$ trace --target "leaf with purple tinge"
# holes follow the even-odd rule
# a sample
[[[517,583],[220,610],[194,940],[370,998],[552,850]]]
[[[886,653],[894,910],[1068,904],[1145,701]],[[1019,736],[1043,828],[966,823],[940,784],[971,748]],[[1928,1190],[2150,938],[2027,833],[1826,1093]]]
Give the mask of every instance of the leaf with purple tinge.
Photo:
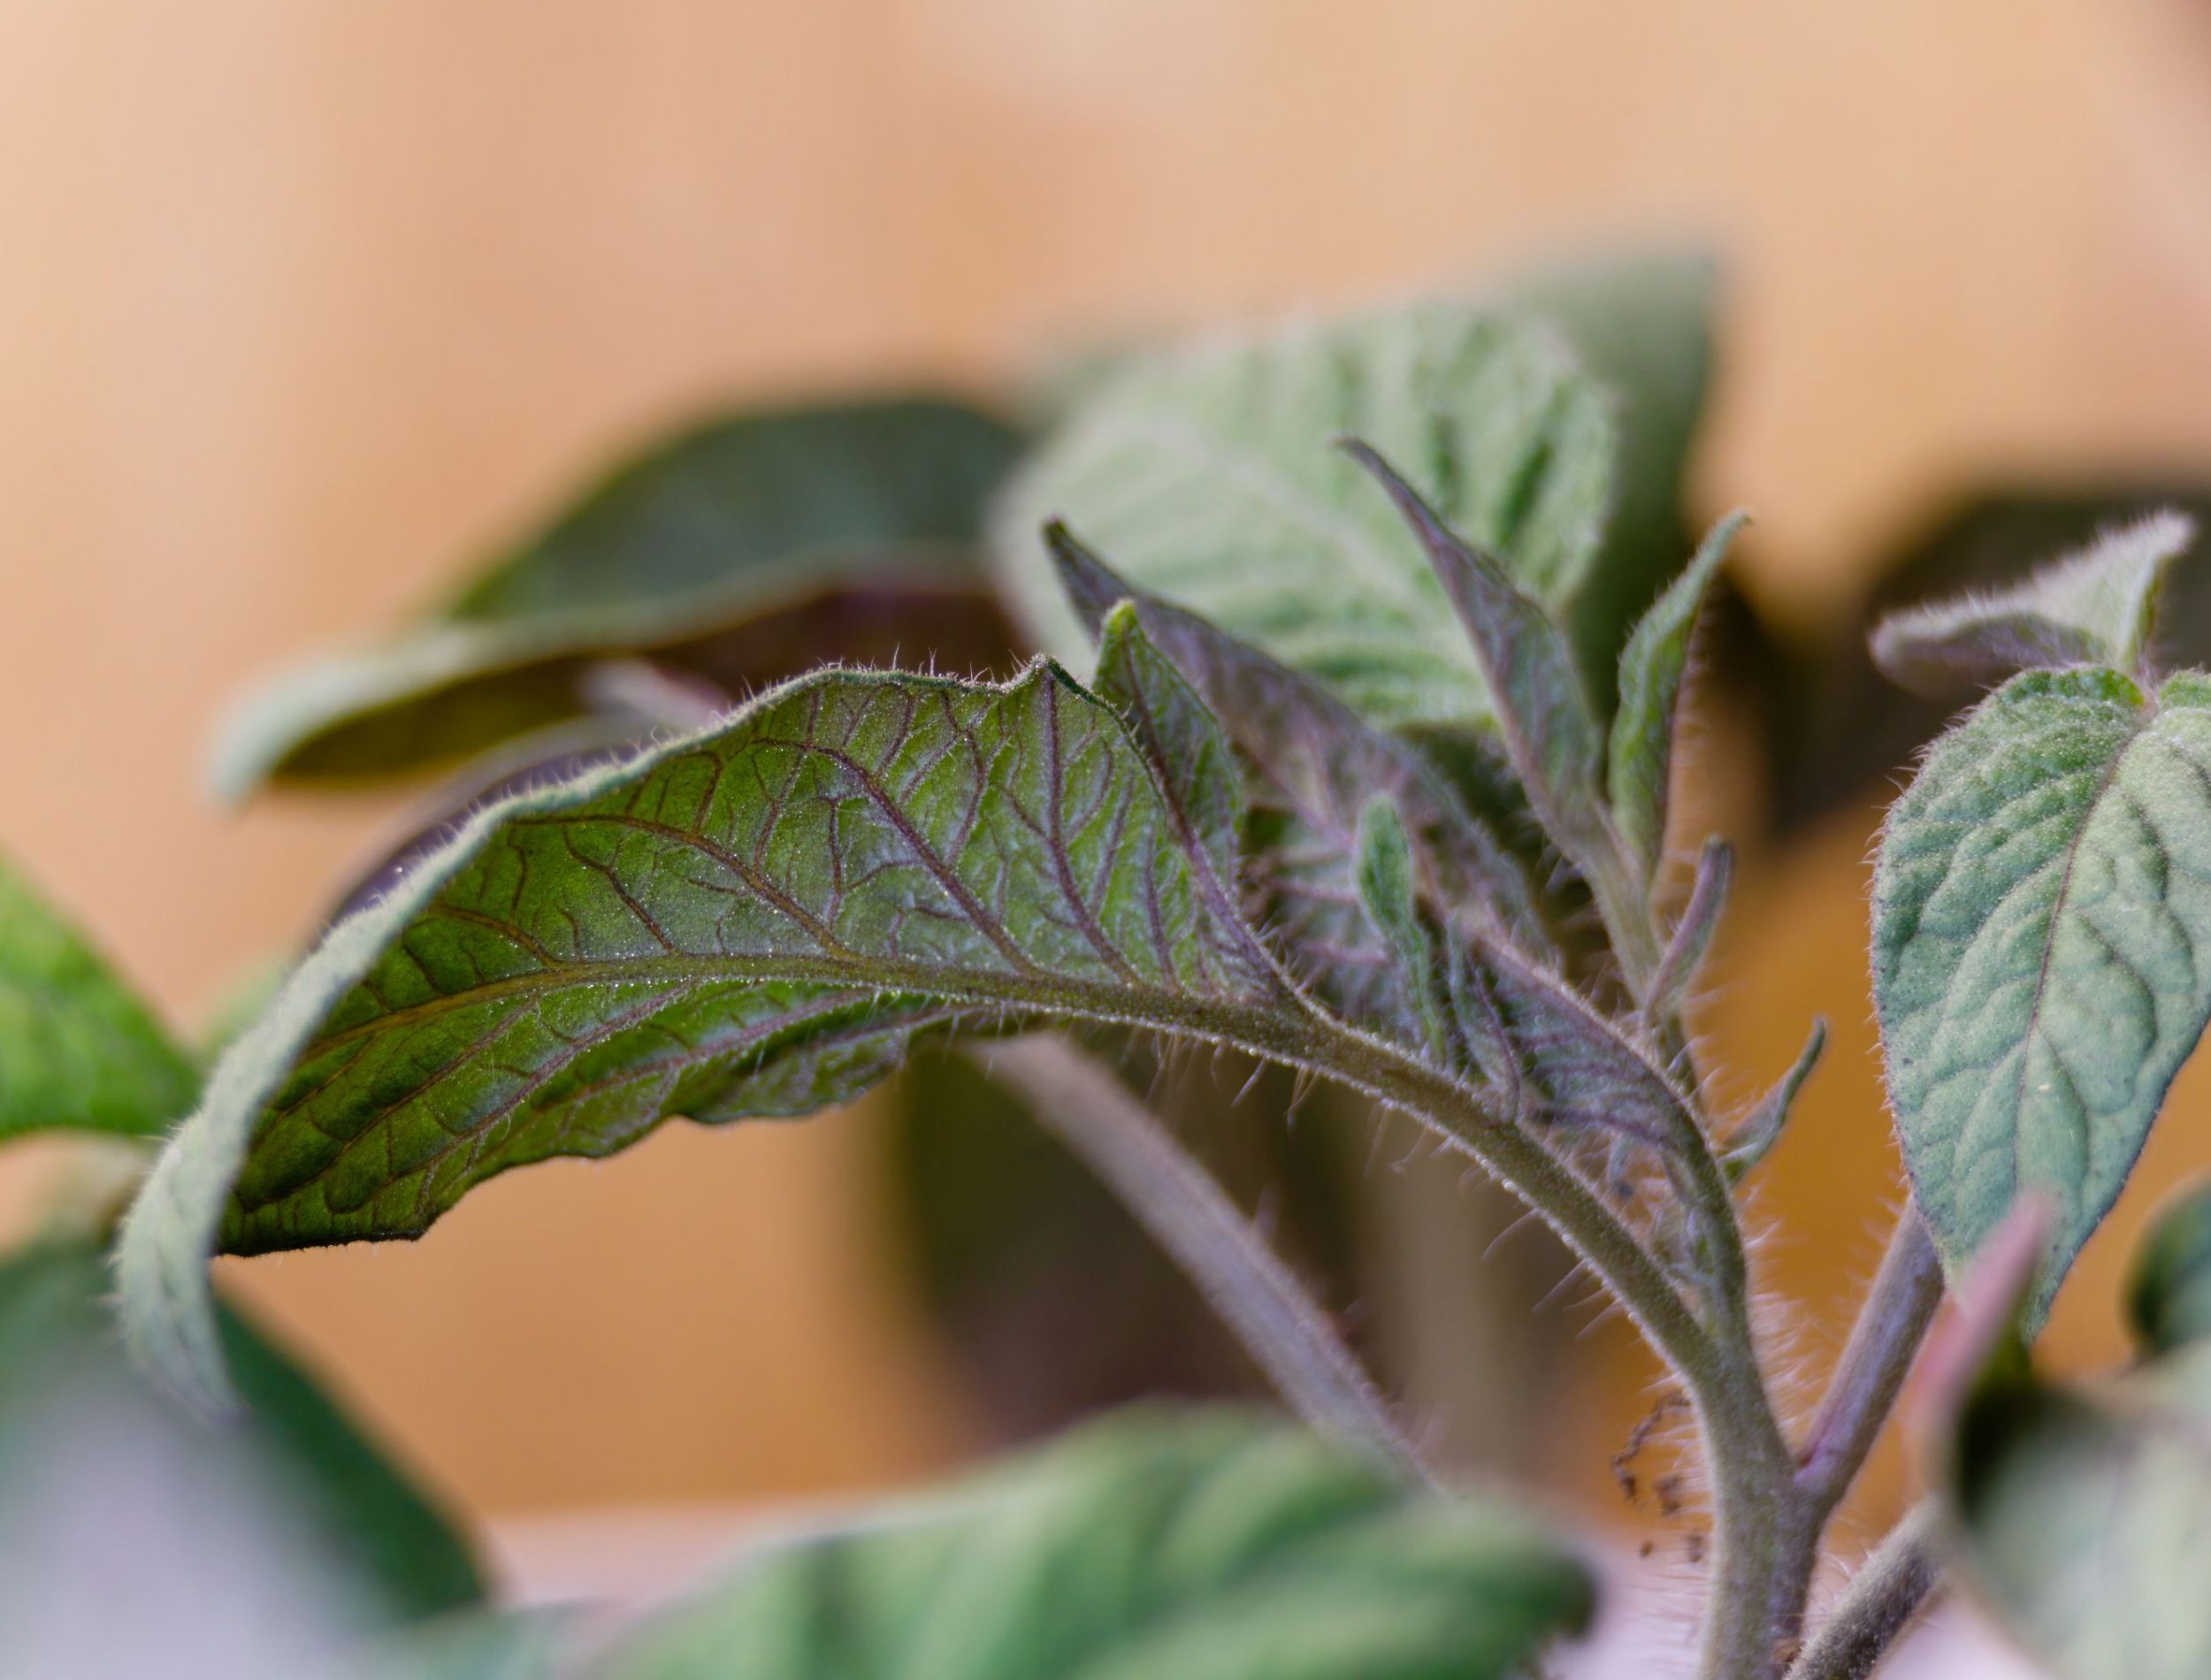
[[[1306,1019],[1119,715],[1053,666],[1043,662],[1005,687],[900,675],[826,672],[775,691],[719,724],[618,766],[492,807],[372,907],[338,925],[217,1069],[202,1107],[166,1149],[127,1224],[120,1253],[127,1325],[142,1353],[183,1390],[219,1404],[222,1381],[206,1338],[204,1260],[214,1245],[242,1252],[418,1233],[484,1179],[548,1156],[611,1154],[672,1115],[705,1122],[802,1114],[851,1098],[897,1066],[913,1037],[966,1016],[988,1023],[1036,1014],[1129,1023],[1279,1055],[1295,1051]]]
[[[1389,798],[1404,825],[1419,896],[1436,918],[1458,913],[1519,943],[1548,946],[1524,862],[1473,816],[1414,746],[1368,726],[1318,683],[1126,581],[1062,527],[1047,531],[1066,591],[1080,619],[1095,630],[1125,601],[1149,643],[1178,669],[1216,716],[1245,766],[1250,806],[1242,869],[1251,911],[1296,975],[1351,1019],[1419,1042],[1390,952],[1360,906],[1354,871],[1361,813],[1372,798]]]

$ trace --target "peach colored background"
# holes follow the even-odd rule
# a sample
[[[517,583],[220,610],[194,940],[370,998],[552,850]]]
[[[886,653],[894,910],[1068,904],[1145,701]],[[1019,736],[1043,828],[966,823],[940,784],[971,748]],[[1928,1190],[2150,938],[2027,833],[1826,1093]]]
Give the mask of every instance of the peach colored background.
[[[248,672],[399,613],[612,448],[710,399],[905,374],[985,381],[1064,336],[1394,290],[1603,233],[1707,232],[1734,263],[1724,391],[1698,476],[1704,502],[1748,501],[1763,521],[1749,585],[1789,623],[1808,629],[1850,596],[1852,557],[1958,475],[1993,463],[2211,463],[2211,34],[2182,0],[1806,0],[1785,5],[1542,0],[814,0],[803,5],[673,0],[0,0],[0,842],[85,916],[182,1022],[196,1018],[240,970],[297,933],[386,807],[358,800],[210,809],[196,783],[210,716]],[[772,1494],[907,1478],[960,1450],[968,1432],[883,1252],[861,1115],[721,1137],[677,1128],[611,1165],[554,1166],[491,1187],[418,1246],[302,1255],[233,1269],[449,1486],[486,1511],[609,1499]],[[1752,1074],[1779,1066],[1815,1004],[1846,1029],[1768,1200],[1802,1221],[1774,1276],[1817,1304],[1867,1264],[1887,1151],[1868,1052],[1856,875],[1868,825],[1853,821],[1753,881],[1717,1019],[1719,1048]],[[2059,1325],[2071,1356],[2105,1346],[2112,1245],[2101,1245]],[[2155,1170],[2207,1158],[2194,1077]],[[21,1203],[51,1150],[0,1166],[0,1203]]]

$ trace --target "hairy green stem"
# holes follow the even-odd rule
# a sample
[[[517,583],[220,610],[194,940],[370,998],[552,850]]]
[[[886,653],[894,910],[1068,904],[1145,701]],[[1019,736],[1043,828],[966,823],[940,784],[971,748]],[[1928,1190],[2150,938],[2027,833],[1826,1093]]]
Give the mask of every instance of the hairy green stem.
[[[1932,1505],[1924,1502],[1908,1514],[1867,1559],[1819,1630],[1787,1672],[1787,1680],[1867,1680],[1916,1616],[1938,1584],[1938,1571],[1932,1551],[1934,1521]]]
[[[969,1051],[993,1076],[1026,1096],[1033,1117],[1091,1170],[1185,1271],[1291,1407],[1320,1432],[1382,1454],[1422,1479],[1441,1480],[1394,1417],[1389,1403],[1292,1273],[1209,1174],[1112,1074],[1070,1041],[1050,1034],[973,1045]]]

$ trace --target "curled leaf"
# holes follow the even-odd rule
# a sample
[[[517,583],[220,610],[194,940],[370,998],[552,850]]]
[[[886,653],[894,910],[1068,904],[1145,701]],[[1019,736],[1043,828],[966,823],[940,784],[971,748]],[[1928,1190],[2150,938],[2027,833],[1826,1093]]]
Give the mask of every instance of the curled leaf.
[[[2127,1290],[2128,1312],[2138,1337],[2152,1350],[2169,1350],[2185,1342],[2211,1338],[2211,1182],[2200,1181],[2172,1198],[2161,1210],[2136,1251]]]

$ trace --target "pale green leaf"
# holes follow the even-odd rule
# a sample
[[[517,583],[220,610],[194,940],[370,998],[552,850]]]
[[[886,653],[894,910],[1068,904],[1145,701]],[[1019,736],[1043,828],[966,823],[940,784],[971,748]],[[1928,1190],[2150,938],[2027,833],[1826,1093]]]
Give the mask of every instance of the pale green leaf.
[[[1590,1577],[1579,1562],[1511,1514],[1406,1487],[1376,1462],[1290,1429],[1226,1414],[1178,1420],[1144,1415],[1107,1421],[978,1479],[968,1492],[894,1513],[880,1523],[772,1552],[637,1630],[591,1673],[603,1680],[1501,1680],[1554,1638],[1580,1628],[1591,1611]]]
[[[2159,591],[2166,569],[2194,542],[2194,523],[2183,515],[2167,511],[2110,531],[2080,554],[2050,566],[2008,590],[1944,600],[1892,615],[1877,625],[1871,639],[1874,661],[1893,680],[1921,692],[1937,692],[1970,682],[1997,682],[2018,670],[2094,664],[2137,671],[2149,645]]]
[[[219,790],[235,797],[270,779],[336,780],[404,773],[473,752],[587,708],[590,676],[599,660],[647,651],[738,693],[833,658],[916,665],[937,654],[953,666],[992,655],[1000,630],[980,590],[975,549],[983,504],[1011,465],[1022,440],[998,421],[959,403],[921,398],[863,400],[717,418],[652,447],[491,563],[446,606],[397,638],[303,666],[249,696],[224,727],[212,775]]]
[[[1047,518],[1064,517],[1145,591],[1190,609],[1297,671],[1326,683],[1370,722],[1465,724],[1488,717],[1482,680],[1418,543],[1330,445],[1339,435],[1357,434],[1397,462],[1453,526],[1500,557],[1522,589],[1549,606],[1567,600],[1589,574],[1609,503],[1616,431],[1606,393],[1580,372],[1552,335],[1474,309],[1439,302],[1218,340],[1149,359],[1102,386],[1017,472],[992,516],[993,551],[1045,646],[1073,646],[1076,632],[1053,587],[1036,533]]]
[[[189,1110],[199,1083],[195,1068],[147,1006],[79,933],[50,908],[13,868],[0,859],[0,1141],[41,1129],[66,1128],[145,1137],[157,1136]]]
[[[210,1431],[171,1416],[164,1423],[191,1433],[203,1452],[237,1453],[326,1556],[322,1560],[377,1620],[411,1621],[476,1602],[484,1588],[468,1546],[440,1510],[283,1352],[226,1308],[220,1310],[220,1333],[246,1413],[243,1425]],[[89,1244],[34,1247],[0,1263],[0,1507],[17,1449],[32,1454],[52,1407],[82,1405],[87,1396],[109,1397],[125,1412],[141,1400],[150,1413],[153,1401],[115,1344],[107,1300],[111,1282],[103,1256]],[[104,1490],[88,1486],[85,1496],[98,1501]]]
[[[239,1252],[417,1233],[486,1177],[554,1155],[608,1155],[676,1114],[705,1123],[810,1112],[857,1094],[897,1066],[913,1036],[966,1015],[992,1020],[1034,1013],[1123,1022],[1275,1052],[1304,1041],[1285,982],[1247,929],[1119,717],[1052,666],[1041,663],[1006,687],[893,674],[825,672],[774,691],[720,724],[620,766],[491,808],[371,908],[337,926],[217,1068],[202,1107],[164,1152],[125,1228],[120,1259],[126,1328],[144,1358],[184,1392],[219,1402],[220,1374],[206,1334],[204,1260],[217,1244]]]
[[[2129,1315],[2137,1334],[2150,1348],[2164,1350],[2191,1340],[2211,1339],[2211,1180],[2191,1185],[2162,1208],[2135,1254],[2127,1291]]]
[[[1636,626],[1619,658],[1618,704],[1608,740],[1608,790],[1614,825],[1649,882],[1656,874],[1664,852],[1677,736],[1679,703],[1698,618],[1725,554],[1747,518],[1738,512],[1719,522],[1705,538],[1686,570],[1671,584]]]
[[[2153,698],[2120,673],[2093,668],[2016,676],[1939,741],[1891,813],[1880,844],[1874,889],[1873,975],[1894,1110],[1917,1196],[1952,1279],[2024,1191],[2041,1192],[2054,1210],[2048,1256],[2031,1317],[2038,1322],[2072,1259],[2116,1198],[2176,1073],[2211,1017],[2211,679],[2177,675]]]
[[[1958,1422],[1949,1495],[1961,1573],[1976,1595],[2059,1680],[2198,1680],[2211,1670],[2211,1595],[2204,1592],[2205,1560],[2211,1555],[2211,1342],[2194,1342],[2099,1390],[2054,1390],[2016,1375],[1982,1382]]]

